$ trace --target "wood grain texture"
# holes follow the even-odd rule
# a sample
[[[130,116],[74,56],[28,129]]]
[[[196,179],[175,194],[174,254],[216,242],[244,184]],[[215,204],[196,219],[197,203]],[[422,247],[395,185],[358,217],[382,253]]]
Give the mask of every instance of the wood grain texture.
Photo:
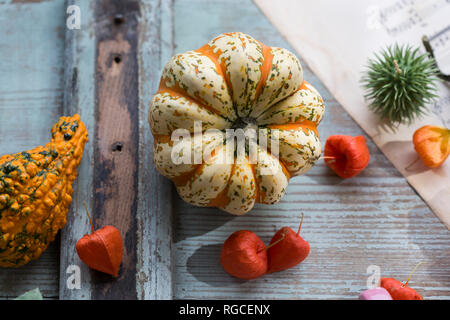
[[[67,3],[80,6],[82,14],[82,25],[80,30],[67,30],[66,39],[65,110],[70,113],[80,112],[87,126],[91,139],[85,151],[84,160],[79,172],[73,205],[73,214],[69,226],[64,230],[61,255],[60,292],[60,299],[136,299],[136,236],[138,157],[138,65],[137,54],[139,6],[137,1],[101,1],[89,3],[85,1],[71,1]],[[86,214],[82,208],[84,201],[87,201],[96,229],[108,224],[116,226],[120,230],[124,243],[124,253],[122,266],[117,279],[92,270],[80,261],[74,249],[77,241],[86,233],[90,232]],[[77,290],[67,290],[66,282],[69,275],[65,271],[69,265],[76,265],[81,268],[82,280],[81,288]],[[121,14],[124,20],[118,23],[115,19],[116,14]]]
[[[63,1],[55,1],[1,5],[0,27],[10,32],[0,39],[0,52],[5,60],[0,63],[0,110],[0,150],[4,153],[19,151],[47,142],[49,129],[61,114],[80,113],[90,135],[79,170],[67,223],[61,234],[59,293],[61,299],[121,298],[158,299],[178,298],[207,299],[355,299],[365,287],[368,265],[379,265],[382,275],[405,280],[416,262],[426,262],[415,273],[410,283],[427,299],[450,299],[450,234],[373,143],[368,140],[371,157],[369,167],[358,177],[342,181],[321,162],[305,175],[293,179],[283,200],[275,206],[258,205],[246,215],[237,218],[214,208],[197,208],[182,202],[169,181],[155,171],[151,153],[153,141],[147,121],[148,105],[157,88],[163,66],[173,54],[197,48],[222,32],[242,30],[268,45],[291,48],[250,0],[142,0],[138,8],[135,1],[99,1],[71,0],[67,3],[80,5],[82,15],[82,30],[65,30]],[[218,262],[222,242],[235,230],[252,229],[267,243],[275,231],[285,225],[297,228],[302,211],[306,214],[301,234],[311,245],[311,255],[298,267],[251,281],[241,281],[227,275]],[[74,249],[76,241],[89,231],[89,224],[82,205],[84,200],[95,215],[97,227],[109,222],[121,228],[127,248],[125,260],[119,279],[115,282],[87,268],[79,259]],[[54,244],[36,261],[21,269],[0,271],[0,298],[12,297],[38,285],[46,297],[56,297],[58,293],[58,247]],[[323,143],[330,134],[365,135],[304,64],[306,79],[320,91],[328,108],[319,130]],[[67,269],[71,264],[81,267],[81,290],[67,289]],[[110,25],[116,11],[128,12],[120,26]],[[19,16],[28,23],[10,24],[10,17]],[[67,44],[63,59],[63,36],[65,31]],[[59,19],[41,19],[43,15],[59,16]],[[121,55],[120,63],[113,61],[117,54]],[[116,142],[122,143],[122,151],[118,152]],[[23,123],[27,130],[18,127],[16,123]]]
[[[97,108],[94,164],[94,209],[93,213],[94,227],[100,228],[105,225],[112,225],[118,228],[121,233],[124,243],[124,248],[122,264],[118,279],[111,281],[109,277],[103,277],[99,275],[93,279],[93,299],[136,299],[136,236],[138,153],[138,72],[137,49],[140,8],[138,1],[132,0],[123,1],[113,0],[96,1],[94,12],[97,24],[95,29],[97,54],[96,83]],[[126,12],[126,23],[117,26],[114,21],[113,16],[122,12]]]
[[[83,112],[82,119],[86,122],[90,135],[89,149],[85,150],[84,162],[87,167],[81,167],[72,208],[77,211],[63,235],[63,239],[60,281],[61,286],[60,299],[136,299],[136,249],[137,182],[138,110],[138,87],[137,36],[139,9],[138,1],[99,1],[89,4],[84,1],[75,1],[70,3],[79,5],[84,19],[80,30],[68,30],[66,37],[66,110],[71,113]],[[74,250],[76,242],[83,234],[88,233],[89,226],[86,214],[81,209],[84,201],[88,202],[95,228],[100,228],[105,225],[114,225],[120,230],[124,243],[124,252],[122,266],[117,279],[89,269],[79,259]],[[80,290],[68,290],[66,284],[68,277],[64,270],[72,264],[82,267],[82,285]],[[120,24],[114,20],[115,14],[124,12],[126,23]]]
[[[135,2],[105,2],[108,6],[88,4],[84,1],[72,1],[67,4],[79,4],[82,14],[81,30],[66,31],[65,109],[70,113],[81,112],[90,134],[91,140],[86,147],[84,157],[76,184],[72,218],[64,232],[61,256],[60,299],[94,299],[113,298],[168,299],[172,297],[171,221],[170,182],[155,174],[150,152],[153,143],[147,121],[147,97],[152,95],[158,84],[158,79],[161,69],[159,56],[170,57],[159,40],[164,28],[159,17],[167,1],[161,4],[157,1],[142,1],[138,9]],[[97,272],[91,271],[81,262],[73,249],[77,240],[85,233],[89,232],[87,218],[82,208],[83,200],[87,200],[90,211],[95,213],[98,225],[110,223],[120,227],[128,250],[118,281],[111,283],[109,277],[101,277]],[[67,275],[65,271],[72,264],[81,266],[81,290],[69,290],[66,285]],[[144,32],[138,32],[138,19],[141,26],[148,26]],[[114,22],[117,13],[121,15],[120,23]],[[137,56],[148,56],[153,58],[137,60]]]
[[[450,234],[375,145],[354,122],[304,64],[305,78],[317,88],[324,98],[327,108],[324,120],[318,128],[323,143],[332,134],[364,135],[368,141],[371,157],[370,166],[354,179],[341,180],[321,162],[305,175],[292,179],[283,200],[275,206],[258,205],[245,216],[234,217],[215,209],[193,207],[182,202],[175,193],[174,256],[174,298],[202,299],[206,298],[217,299],[354,299],[366,288],[367,270],[368,265],[378,265],[381,269],[382,276],[394,277],[404,281],[416,263],[425,262],[415,273],[410,283],[427,299],[448,299],[450,295]],[[197,48],[222,32],[241,31],[249,34],[268,45],[291,48],[250,0],[237,1],[176,0],[173,7],[174,31],[173,45],[177,53]],[[301,235],[311,244],[311,254],[299,267],[250,281],[243,281],[232,278],[223,270],[219,263],[221,244],[233,232],[240,229],[254,230],[267,244],[276,230],[285,225],[296,228],[302,212],[306,213]]]
[[[165,63],[171,56],[173,52],[173,44],[172,37],[173,31],[172,0],[143,0],[141,4],[141,27],[139,55],[140,59],[139,76],[139,174],[138,227],[137,253],[138,257],[137,270],[137,291],[139,299],[171,299],[173,295],[173,241],[172,228],[173,224],[172,215],[173,210],[172,183],[157,172],[153,163],[153,140],[147,119],[149,102],[159,85],[159,78]]]
[[[34,4],[15,4],[8,1],[0,3],[0,128],[0,155],[27,150],[46,143],[51,139],[50,130],[61,114],[63,97],[63,62],[65,13],[64,3],[58,0],[52,0],[38,5]],[[44,297],[53,299],[58,297],[59,247],[59,236],[48,248],[38,260],[34,261],[19,269],[8,269],[0,268],[0,299],[16,297],[26,291],[39,287]]]

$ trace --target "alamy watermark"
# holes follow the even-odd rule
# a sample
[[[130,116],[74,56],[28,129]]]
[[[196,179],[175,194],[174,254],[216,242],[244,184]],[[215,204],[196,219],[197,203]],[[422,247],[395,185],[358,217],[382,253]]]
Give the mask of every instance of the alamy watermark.
[[[379,266],[375,265],[369,265],[366,270],[366,273],[369,274],[369,275],[366,282],[367,289],[372,289],[378,287],[379,287],[381,276],[381,269]]]
[[[79,30],[81,27],[81,11],[79,6],[75,5],[71,5],[67,7],[66,12],[69,15],[66,20],[66,25],[69,30],[73,30],[75,29]]]
[[[67,289],[72,290],[76,289],[77,290],[81,289],[81,270],[79,266],[77,265],[69,265],[66,270],[66,274],[68,274],[69,275],[66,281],[66,283]]]

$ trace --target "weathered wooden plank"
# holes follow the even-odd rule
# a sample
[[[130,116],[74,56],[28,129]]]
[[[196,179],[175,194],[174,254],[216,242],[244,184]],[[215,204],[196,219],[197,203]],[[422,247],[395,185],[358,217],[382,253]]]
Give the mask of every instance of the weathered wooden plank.
[[[165,7],[168,2],[144,1],[137,8],[137,2],[108,1],[89,5],[82,1],[69,2],[80,6],[82,14],[82,26],[80,30],[68,30],[66,34],[66,109],[69,113],[80,112],[89,129],[91,140],[85,151],[84,160],[79,172],[73,205],[74,211],[63,236],[63,245],[61,255],[61,299],[116,298],[165,299],[172,298],[171,239],[171,204],[167,196],[171,193],[171,184],[155,173],[150,152],[153,143],[147,122],[148,100],[156,89],[161,68],[160,61],[165,49],[156,39],[160,38],[165,26],[159,18],[169,10]],[[119,280],[114,282],[102,281],[97,272],[91,272],[79,260],[73,249],[77,240],[85,233],[89,232],[86,217],[81,207],[86,199],[98,225],[110,223],[121,228],[127,249]],[[66,289],[66,267],[72,264],[82,267],[82,283],[80,291]],[[144,32],[140,32],[140,25],[147,26]]]
[[[81,0],[68,0],[65,5],[76,5],[80,8],[81,16],[81,29],[66,30],[65,34],[64,77],[64,114],[71,114],[79,113],[88,131],[90,140],[85,146],[82,161],[78,169],[78,177],[74,184],[73,200],[67,218],[67,224],[61,232],[61,243],[59,285],[59,299],[91,299],[91,271],[79,258],[75,250],[76,242],[85,234],[90,232],[90,228],[88,218],[84,210],[83,202],[86,202],[89,211],[93,213],[93,205],[94,147],[96,131],[95,118],[96,111],[95,82],[95,63],[96,51],[94,33],[94,26],[93,3]],[[80,267],[80,288],[68,287],[67,282],[72,273],[67,273],[68,267],[74,265]]]
[[[35,288],[39,288],[45,300],[46,299],[58,299],[58,280],[57,276],[59,269],[58,256],[59,258],[59,236],[54,241],[41,256],[38,260],[33,261],[23,267],[15,269],[0,269],[0,299],[13,299],[27,291]]]
[[[184,203],[175,194],[174,257],[174,298],[244,299],[248,298],[267,299],[355,299],[365,287],[367,277],[366,270],[369,265],[378,265],[383,275],[405,280],[415,264],[420,261],[426,262],[416,272],[410,284],[428,299],[448,299],[450,295],[450,234],[373,143],[368,139],[371,161],[368,168],[358,177],[348,180],[340,180],[321,162],[305,175],[292,179],[286,195],[280,203],[274,206],[259,205],[245,216],[234,217],[215,209],[193,207]],[[233,31],[242,31],[250,34],[267,45],[291,48],[250,0],[220,0],[216,1],[198,0],[179,0],[174,3],[174,40],[176,53],[198,48],[219,33]],[[235,230],[252,229],[267,243],[276,230],[285,225],[295,228],[298,224],[301,212],[306,213],[301,235],[311,244],[311,255],[298,267],[250,281],[240,281],[229,276],[224,272],[219,263],[221,244]],[[305,65],[306,79],[320,91],[328,109],[319,130],[323,143],[330,134],[365,135]]]
[[[89,131],[91,141],[87,144],[74,191],[72,209],[62,236],[60,283],[61,299],[108,298],[120,293],[120,298],[187,298],[201,299],[208,298],[289,298],[301,299],[334,298],[354,299],[365,286],[367,265],[380,265],[383,274],[405,279],[415,263],[422,261],[426,262],[416,273],[411,283],[427,298],[448,298],[450,294],[450,241],[449,234],[370,140],[371,165],[357,178],[341,181],[324,164],[319,164],[305,176],[293,179],[284,200],[276,206],[258,206],[244,217],[234,217],[215,209],[197,208],[184,204],[172,190],[170,183],[156,173],[152,161],[151,147],[152,140],[146,120],[149,102],[157,87],[162,67],[174,51],[181,52],[199,47],[214,36],[225,31],[244,31],[269,45],[290,48],[250,1],[214,1],[198,0],[182,1],[144,0],[141,6],[140,26],[131,24],[131,28],[140,28],[139,43],[132,42],[133,53],[122,58],[120,67],[130,70],[114,77],[115,66],[104,50],[101,55],[108,57],[106,66],[101,70],[105,75],[99,87],[95,86],[100,50],[96,52],[96,30],[111,25],[112,14],[104,11],[94,17],[94,2],[72,1],[81,7],[83,28],[66,32],[65,113],[80,113]],[[284,225],[296,227],[301,211],[306,213],[302,234],[311,244],[312,254],[300,267],[252,281],[239,281],[228,276],[217,263],[221,244],[232,231],[246,228],[255,230],[267,243],[275,230]],[[37,101],[60,104],[62,97],[61,86],[50,87],[51,98],[37,95],[50,88],[41,86],[61,78],[53,75],[42,80],[41,67],[50,69],[62,58],[59,50],[47,51],[42,47],[39,51],[44,60],[33,64],[26,78],[8,69],[11,65],[23,72],[22,61],[5,55],[11,64],[0,64],[10,78],[1,80],[7,93],[24,100],[10,100],[4,93],[0,94],[1,107],[12,106],[29,115],[23,118],[9,110],[10,118],[0,118],[0,137],[14,138],[28,148],[48,141],[48,129],[59,116],[61,110],[47,114],[42,103],[33,111],[29,106]],[[101,160],[131,164],[134,178],[119,179],[121,183],[138,189],[138,198],[126,198],[131,204],[125,210],[135,210],[135,222],[130,222],[123,211],[100,217],[102,210],[92,210],[99,203],[107,203],[112,199],[93,199],[100,188],[109,188],[109,180],[95,182],[99,169],[93,150],[100,145],[95,137],[104,137],[105,133],[98,133],[96,98],[100,96],[98,108],[106,108],[106,101],[137,115],[132,117],[137,132],[118,128],[119,136],[105,142]],[[76,241],[90,229],[82,205],[83,201],[87,202],[91,212],[95,212],[98,225],[110,222],[131,229],[128,248],[136,248],[135,257],[127,256],[126,266],[131,268],[123,288],[113,288],[118,284],[105,281],[79,261],[74,249]],[[53,246],[37,261],[24,268],[5,273],[1,270],[4,297],[16,296],[14,290],[29,289],[29,284],[50,285],[57,280],[51,272],[54,267],[46,258]],[[332,133],[363,134],[315,77],[305,68],[306,78],[316,86],[326,100],[327,112],[324,121],[319,128],[323,141]],[[130,162],[130,158],[118,160],[108,152],[108,146],[123,137],[130,141],[139,159]],[[80,291],[66,288],[66,267],[73,264],[80,266],[82,283]],[[116,100],[125,93],[119,85],[125,79],[139,89],[139,100]],[[115,37],[111,44],[104,38],[103,50],[122,49]],[[20,120],[32,135],[27,138],[19,128],[11,128]],[[139,84],[128,77],[137,77],[137,63],[122,65],[139,56]],[[24,3],[21,8],[33,11],[27,21],[36,21],[37,4],[31,9]],[[1,146],[10,152],[19,151],[11,143],[0,140]],[[28,92],[18,85],[30,79],[32,89]],[[107,30],[113,35],[122,34],[117,26]],[[9,50],[11,43],[0,38],[0,43]],[[172,232],[172,201],[175,213],[174,228]],[[17,85],[22,90],[16,93],[9,89]],[[1,131],[15,132],[14,136],[3,135]],[[40,121],[38,129],[32,127],[38,117]],[[43,33],[34,38],[42,44]],[[125,13],[125,26],[128,30],[128,17]],[[108,91],[105,83],[117,89]],[[57,295],[47,290],[46,297]],[[65,26],[63,20],[54,25]],[[52,46],[45,40],[43,46]],[[174,254],[172,259],[172,233]],[[110,115],[103,113],[103,120]]]
[[[0,5],[0,130],[0,155],[19,152],[47,143],[50,139],[50,129],[60,116],[63,97],[63,60],[65,13],[64,3],[58,0],[51,0],[40,4],[14,3],[2,1]],[[42,255],[39,259],[28,264],[18,269],[8,269],[0,268],[0,299],[13,298],[26,291],[39,287],[45,298],[58,298],[59,246],[59,237]]]
[[[108,224],[116,226],[121,232],[124,242],[124,252],[122,266],[117,279],[94,271],[88,271],[87,281],[83,281],[84,288],[79,291],[75,290],[62,289],[60,298],[123,299],[136,299],[136,256],[138,153],[139,130],[138,95],[138,61],[137,56],[140,7],[138,1],[104,1],[92,2],[89,6],[84,2],[73,2],[81,7],[82,16],[87,14],[88,18],[79,30],[67,32],[68,57],[71,61],[66,74],[67,105],[88,113],[86,119],[92,128],[90,132],[91,142],[86,161],[89,167],[79,175],[78,184],[79,198],[74,199],[76,203],[73,207],[79,209],[84,201],[89,200],[95,228],[99,228]],[[81,264],[74,253],[75,242],[82,236],[79,231],[87,232],[87,226],[84,212],[79,212],[71,223],[70,229],[64,239],[63,255],[67,257],[65,264]],[[61,285],[65,284],[65,269],[61,268]],[[82,104],[81,99],[87,99],[88,105]],[[80,74],[80,69],[84,69],[85,73]],[[82,92],[80,86],[88,90]]]
[[[159,84],[159,77],[165,63],[173,53],[172,29],[172,8],[173,4],[171,0],[143,0],[141,10],[141,29],[139,58],[140,56],[140,78],[139,135],[139,187],[138,222],[138,235],[137,252],[138,256],[137,275],[137,290],[139,299],[171,299],[173,295],[173,284],[172,275],[173,269],[172,242],[172,183],[160,175],[156,170],[153,163],[153,138],[150,131],[147,119],[148,106]]]

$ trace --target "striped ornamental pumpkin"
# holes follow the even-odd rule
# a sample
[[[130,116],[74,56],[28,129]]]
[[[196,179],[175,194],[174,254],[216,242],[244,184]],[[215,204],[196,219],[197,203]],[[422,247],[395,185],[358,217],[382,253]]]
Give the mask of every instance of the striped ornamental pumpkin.
[[[286,49],[266,46],[250,36],[242,33],[226,33],[217,37],[199,49],[174,56],[164,68],[159,88],[150,105],[148,118],[154,138],[154,161],[158,171],[173,181],[181,198],[195,206],[214,206],[233,214],[240,215],[252,209],[255,203],[275,204],[283,197],[291,177],[302,174],[311,168],[321,155],[321,145],[316,128],[324,115],[324,103],[318,92],[303,79],[303,72],[299,60]],[[227,129],[265,129],[268,137],[268,148],[256,145],[257,161],[250,161],[247,147],[245,156],[231,163],[222,161],[224,154],[229,154],[224,142]],[[201,145],[193,143],[188,137],[175,143],[172,135],[176,129],[183,129],[193,137],[196,121],[200,121],[203,134],[200,139]],[[181,162],[173,159],[190,151],[202,153],[201,161]],[[274,135],[276,131],[279,143],[277,156],[271,152],[271,139]],[[268,166],[273,174],[262,173]]]

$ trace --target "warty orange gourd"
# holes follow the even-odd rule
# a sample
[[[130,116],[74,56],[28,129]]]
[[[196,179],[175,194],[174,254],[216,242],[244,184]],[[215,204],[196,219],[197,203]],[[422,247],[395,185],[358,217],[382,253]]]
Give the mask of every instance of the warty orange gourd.
[[[72,117],[61,117],[51,130],[52,140],[44,146],[40,146],[28,151],[0,157],[0,267],[19,267],[39,257],[66,222],[66,215],[72,199],[72,184],[78,174],[76,170],[81,160],[84,146],[89,137],[84,125],[81,121],[79,114]]]

